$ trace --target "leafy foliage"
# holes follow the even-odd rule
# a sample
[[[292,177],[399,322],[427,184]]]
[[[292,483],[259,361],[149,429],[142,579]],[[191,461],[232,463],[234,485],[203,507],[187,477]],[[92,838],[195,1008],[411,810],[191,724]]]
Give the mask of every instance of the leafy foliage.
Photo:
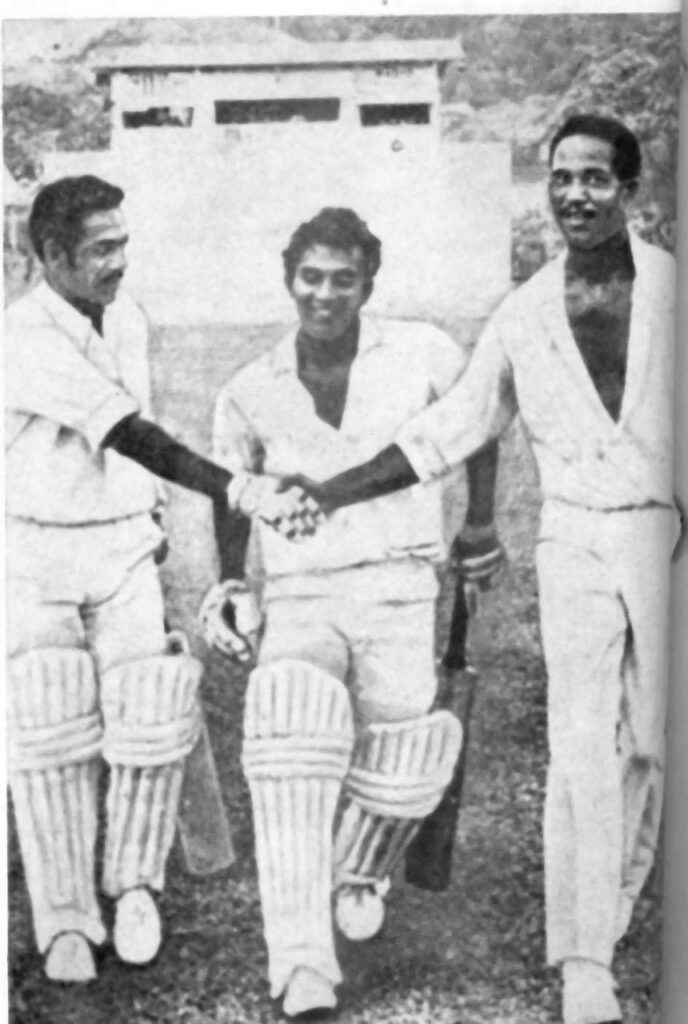
[[[579,110],[592,110],[621,117],[636,134],[641,144],[644,162],[644,170],[638,208],[637,226],[645,237],[668,248],[673,246],[675,234],[677,192],[676,188],[679,86],[680,67],[677,34],[672,38],[669,34],[641,37],[636,34],[628,38],[622,49],[605,51],[590,60],[574,79],[555,111],[557,120]]]
[[[73,86],[69,91],[57,92],[31,84],[16,83],[5,87],[3,105],[5,162],[16,178],[34,179],[40,177],[43,155],[52,149],[73,150],[105,149],[109,145],[110,129],[106,103],[97,89],[76,76]]]
[[[90,66],[102,48],[148,42],[185,43],[229,40],[260,41],[282,31],[305,41],[395,38],[461,38],[466,59],[464,71],[458,63],[447,67],[443,84],[446,130],[466,140],[504,139],[511,142],[515,180],[543,175],[543,147],[555,126],[571,111],[608,112],[620,117],[637,133],[643,150],[644,172],[634,226],[649,240],[673,249],[676,223],[676,167],[680,60],[679,15],[566,15],[486,16],[320,17],[193,19],[122,19],[99,23],[100,31],[68,57],[42,61],[36,58],[5,70],[4,117],[5,161],[17,178],[39,178],[43,153],[51,149],[104,149],[109,145],[108,99],[93,83]],[[515,219],[515,279],[526,277],[558,242],[552,238],[544,209],[517,212]]]

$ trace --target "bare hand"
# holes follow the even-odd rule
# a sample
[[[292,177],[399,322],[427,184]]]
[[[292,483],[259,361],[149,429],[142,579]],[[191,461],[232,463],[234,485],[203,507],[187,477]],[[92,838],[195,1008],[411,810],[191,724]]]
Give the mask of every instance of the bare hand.
[[[275,477],[250,473],[240,473],[234,476],[227,490],[228,503],[231,508],[261,520],[290,540],[299,540],[312,535],[323,518],[323,514],[317,502],[301,487],[286,480]]]
[[[278,485],[277,491],[284,491],[294,487],[298,488],[316,503],[322,512],[328,513],[327,503],[321,483],[318,482],[303,474],[291,474],[281,478]]]

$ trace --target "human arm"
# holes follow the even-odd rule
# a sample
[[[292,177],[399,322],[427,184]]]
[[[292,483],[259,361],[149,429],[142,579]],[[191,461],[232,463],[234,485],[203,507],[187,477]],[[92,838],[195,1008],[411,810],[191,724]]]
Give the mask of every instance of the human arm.
[[[370,460],[318,484],[302,476],[289,477],[287,482],[298,484],[310,493],[326,513],[347,505],[382,496],[415,484],[436,479],[468,459],[471,525],[483,524],[492,518],[494,481],[497,465],[496,448],[487,446],[500,435],[515,415],[516,405],[511,366],[501,344],[499,323],[491,321],[484,331],[466,372],[441,398],[407,422],[401,429],[395,441]]]
[[[492,444],[503,432],[516,414],[517,406],[512,367],[502,342],[504,306],[486,325],[467,369],[450,391],[437,402],[406,423],[399,432],[396,441],[421,481],[428,482],[439,477],[466,461],[469,487],[469,523],[474,526],[483,525],[492,519],[494,486],[497,466],[497,448]]]
[[[498,462],[498,441],[491,441],[466,461],[468,492],[468,506],[464,525],[453,541],[451,549],[452,558],[456,565],[466,593],[466,599],[472,614],[478,613],[479,592],[489,589],[495,576],[503,566],[505,559],[504,549],[499,539],[494,521],[494,501]]]
[[[294,488],[290,494],[278,490],[278,479],[239,471],[233,473],[187,448],[155,424],[134,413],[124,418],[111,429],[102,442],[102,447],[110,447],[139,464],[161,478],[210,497],[219,516],[219,507],[224,504],[233,515],[227,520],[230,529],[246,516],[257,516],[287,536],[294,537],[313,532],[314,526],[310,524],[308,500]]]
[[[247,662],[254,650],[261,619],[257,604],[245,581],[245,566],[251,530],[251,519],[230,509],[227,502],[216,499],[213,503],[213,525],[218,561],[218,581],[212,585],[203,600],[198,617],[201,632],[207,645],[234,661]],[[233,398],[229,386],[221,392],[215,407],[213,426],[213,456],[218,462],[237,471],[261,471],[265,452],[256,432]]]
[[[219,581],[230,579],[242,580],[244,578],[246,557],[250,535],[251,519],[239,512],[230,510],[226,501],[220,499],[213,502],[213,527],[219,562]]]
[[[203,494],[216,501],[226,501],[226,491],[233,476],[225,469],[187,448],[154,423],[135,413],[123,418],[111,428],[101,442],[101,447],[112,449],[136,462],[158,477]]]

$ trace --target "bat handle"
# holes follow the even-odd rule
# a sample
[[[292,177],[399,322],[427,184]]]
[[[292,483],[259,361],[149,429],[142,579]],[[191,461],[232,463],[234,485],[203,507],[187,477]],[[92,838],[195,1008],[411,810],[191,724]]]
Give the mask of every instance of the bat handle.
[[[463,578],[459,575],[457,579],[454,602],[449,630],[449,634],[446,651],[442,662],[445,669],[452,671],[462,669],[466,666],[465,647],[470,615],[467,603]]]

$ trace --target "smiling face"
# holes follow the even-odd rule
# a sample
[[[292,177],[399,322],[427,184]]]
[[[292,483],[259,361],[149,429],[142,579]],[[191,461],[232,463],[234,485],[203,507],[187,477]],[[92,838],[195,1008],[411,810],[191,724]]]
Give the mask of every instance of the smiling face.
[[[620,181],[613,167],[613,148],[609,142],[588,135],[574,135],[563,138],[552,155],[548,191],[554,216],[569,247],[589,250],[595,248],[621,231],[625,227],[627,206],[635,193],[637,185],[635,181]]]
[[[49,282],[56,291],[69,301],[75,299],[101,306],[109,305],[115,298],[127,265],[125,251],[128,239],[124,217],[120,208],[94,212],[83,218],[81,237],[70,254],[50,240],[46,243],[45,251],[46,275]]]
[[[325,342],[335,342],[344,335],[357,318],[360,310],[370,294],[369,283],[366,278],[364,256],[358,245],[350,250],[341,250],[317,243],[305,251],[297,264],[289,290],[295,302],[303,331],[311,338]]]

